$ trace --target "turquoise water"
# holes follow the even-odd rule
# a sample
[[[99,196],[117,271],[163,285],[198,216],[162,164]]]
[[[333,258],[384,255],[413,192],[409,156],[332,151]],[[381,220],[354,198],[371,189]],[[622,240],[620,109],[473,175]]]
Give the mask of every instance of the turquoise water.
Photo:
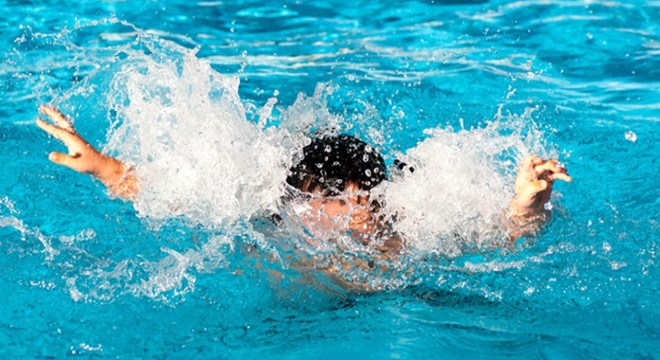
[[[69,356],[123,358],[542,358],[655,358],[660,357],[658,295],[658,161],[660,137],[660,4],[652,1],[453,1],[280,3],[240,2],[72,2],[3,0],[2,7],[0,87],[4,98],[0,105],[0,295],[0,358],[63,358]],[[295,257],[301,253],[323,256],[295,241],[295,235],[251,223],[248,218],[269,199],[254,192],[234,205],[231,191],[254,185],[238,180],[250,174],[265,183],[291,154],[283,150],[311,130],[330,126],[360,136],[381,151],[390,165],[395,157],[414,158],[430,171],[409,183],[428,200],[440,193],[441,201],[410,202],[417,208],[439,216],[408,216],[414,254],[399,260],[395,274],[366,274],[367,280],[388,289],[365,295],[337,288],[320,272],[297,270]],[[455,244],[445,235],[454,226],[473,233],[484,229],[469,222],[479,198],[488,206],[475,214],[492,214],[507,195],[515,161],[527,151],[561,158],[575,181],[556,185],[552,221],[538,238],[519,241],[515,249],[473,243]],[[48,162],[47,153],[64,149],[32,124],[41,103],[53,103],[75,118],[75,126],[94,145],[137,165],[155,189],[135,204],[110,199],[100,183]],[[258,149],[259,168],[223,167],[237,152],[233,146]],[[451,180],[473,190],[474,197],[452,197]],[[391,188],[393,206],[405,189]],[[204,185],[187,189],[190,178]]]

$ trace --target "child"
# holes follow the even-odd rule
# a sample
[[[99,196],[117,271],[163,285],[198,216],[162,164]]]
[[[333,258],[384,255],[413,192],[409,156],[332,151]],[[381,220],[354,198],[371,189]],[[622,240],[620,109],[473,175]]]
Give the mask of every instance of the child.
[[[378,214],[379,204],[369,198],[371,189],[386,179],[386,171],[383,159],[374,149],[362,141],[346,135],[319,137],[303,148],[302,158],[290,170],[286,182],[297,191],[295,201],[304,201],[312,211],[300,215],[304,225],[313,232],[340,231],[349,231],[354,238],[366,244],[376,237],[388,237],[379,243],[382,251],[388,253],[401,251],[403,244],[399,237],[387,232],[389,227]],[[70,123],[57,109],[43,105],[40,110],[50,118],[54,125],[37,119],[37,124],[41,129],[62,141],[68,147],[69,155],[53,152],[49,155],[49,160],[82,173],[87,173],[97,178],[117,196],[134,201],[140,190],[138,180],[132,170],[120,161],[102,154],[83,139],[75,130]],[[508,231],[510,239],[514,240],[522,236],[534,234],[548,218],[544,205],[551,195],[553,183],[557,179],[569,182],[573,179],[568,175],[565,168],[556,160],[544,160],[534,155],[524,159],[516,177],[514,186],[516,195],[509,204],[509,213],[504,224]],[[348,224],[337,219],[348,219]],[[347,229],[336,229],[344,225]]]

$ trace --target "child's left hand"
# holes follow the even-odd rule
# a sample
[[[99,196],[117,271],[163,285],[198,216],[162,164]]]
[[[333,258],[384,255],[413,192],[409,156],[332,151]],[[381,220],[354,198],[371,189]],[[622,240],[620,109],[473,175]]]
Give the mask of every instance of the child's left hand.
[[[556,160],[544,160],[537,156],[529,156],[524,159],[516,177],[515,184],[516,197],[511,201],[510,208],[512,215],[520,217],[532,217],[540,214],[544,211],[544,206],[549,200],[552,190],[553,182],[558,179],[568,182],[573,180],[567,173],[566,169],[561,163]]]

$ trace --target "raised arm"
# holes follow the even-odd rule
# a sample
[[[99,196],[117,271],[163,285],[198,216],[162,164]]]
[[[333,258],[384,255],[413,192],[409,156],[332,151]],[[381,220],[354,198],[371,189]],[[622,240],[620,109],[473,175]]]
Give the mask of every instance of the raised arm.
[[[561,180],[568,182],[572,181],[565,168],[556,160],[544,160],[537,156],[529,156],[524,159],[515,180],[515,196],[509,207],[509,214],[506,225],[509,231],[509,236],[512,242],[523,236],[535,234],[549,218],[549,211],[544,208],[550,197],[554,181]]]
[[[76,132],[72,125],[61,112],[52,107],[42,105],[40,109],[53,123],[53,125],[37,118],[36,124],[41,129],[63,142],[68,148],[68,154],[53,152],[49,153],[49,160],[57,164],[65,166],[82,173],[90,174],[101,181],[109,190],[117,196],[125,199],[134,200],[139,192],[138,181],[131,168],[114,158],[104,155],[92,146]]]

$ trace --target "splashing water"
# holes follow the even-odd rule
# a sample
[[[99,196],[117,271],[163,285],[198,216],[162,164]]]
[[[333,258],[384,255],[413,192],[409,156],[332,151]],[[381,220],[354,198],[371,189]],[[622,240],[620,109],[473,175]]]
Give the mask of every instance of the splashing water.
[[[133,52],[113,79],[110,90],[109,108],[117,114],[116,126],[111,130],[106,151],[117,154],[128,163],[135,164],[142,189],[136,204],[139,213],[158,220],[181,215],[196,223],[218,226],[249,217],[262,210],[273,210],[280,196],[279,187],[286,177],[290,157],[288,151],[277,143],[277,133],[261,131],[255,124],[248,122],[238,94],[238,79],[224,76],[212,70],[208,62],[195,58],[195,51],[155,40],[145,40],[148,47],[163,46],[175,55],[160,63],[157,56]]]
[[[82,94],[86,97],[96,92],[103,101],[110,124],[104,151],[134,166],[140,182],[140,194],[134,205],[139,215],[153,225],[161,226],[176,218],[184,219],[188,226],[200,225],[209,230],[217,229],[226,234],[250,233],[253,239],[264,237],[251,230],[250,220],[270,213],[291,214],[287,207],[292,205],[281,201],[289,167],[300,155],[301,146],[308,144],[312,132],[328,133],[351,130],[351,120],[331,113],[327,101],[337,86],[319,84],[313,96],[298,95],[295,102],[278,116],[271,114],[277,98],[272,98],[248,115],[238,93],[239,78],[216,73],[208,61],[196,57],[197,51],[148,34],[114,18],[108,23],[131,28],[133,42],[109,48],[95,55],[106,56],[111,49],[113,56],[96,58],[85,57],[87,62],[98,62],[86,80],[66,92],[55,102],[64,105]],[[300,222],[290,222],[284,227],[288,233],[264,240],[258,246],[271,252],[273,244],[282,251],[290,245],[315,258],[315,269],[336,268],[338,278],[374,289],[405,287],[417,283],[415,279],[434,271],[418,263],[428,254],[454,258],[476,247],[482,249],[503,244],[502,215],[512,195],[511,187],[515,165],[524,154],[545,152],[542,135],[531,120],[531,107],[522,116],[496,114],[496,119],[482,128],[456,131],[451,128],[428,129],[425,133],[428,139],[397,157],[415,168],[413,173],[392,174],[392,178],[373,190],[373,196],[385,204],[384,215],[394,220],[394,230],[403,236],[413,256],[383,260],[381,268],[395,271],[369,271],[345,265],[357,259],[368,259],[376,254],[373,247],[363,245],[344,234],[313,234],[299,231]],[[146,278],[135,288],[132,272],[136,262],[126,259],[89,273],[91,277],[81,288],[79,276],[71,277],[67,284],[74,299],[88,298],[109,278],[118,279],[113,286],[134,288],[120,292],[159,298],[163,293],[172,292],[176,298],[194,289],[196,257],[220,259],[214,252],[234,249],[232,238],[222,234],[230,246],[225,249],[212,239],[202,250],[180,252],[164,247],[165,259],[138,265]],[[381,134],[371,128],[368,138],[378,140],[378,150],[391,154]],[[92,77],[103,79],[108,89],[96,89]],[[364,116],[380,116],[366,103]],[[67,46],[71,34],[54,38]],[[334,262],[341,253],[349,254],[347,260]],[[115,295],[97,295],[91,297],[109,300]],[[80,31],[99,25],[94,22]]]
[[[381,190],[388,208],[397,218],[395,225],[396,230],[406,235],[415,251],[433,251],[452,256],[460,256],[462,247],[498,243],[503,213],[513,196],[512,185],[513,181],[512,166],[529,150],[521,140],[519,131],[509,135],[501,135],[503,123],[495,122],[482,129],[454,131],[450,129],[433,129],[427,132],[431,136],[416,147],[408,151],[402,158],[414,171],[383,185]]]

